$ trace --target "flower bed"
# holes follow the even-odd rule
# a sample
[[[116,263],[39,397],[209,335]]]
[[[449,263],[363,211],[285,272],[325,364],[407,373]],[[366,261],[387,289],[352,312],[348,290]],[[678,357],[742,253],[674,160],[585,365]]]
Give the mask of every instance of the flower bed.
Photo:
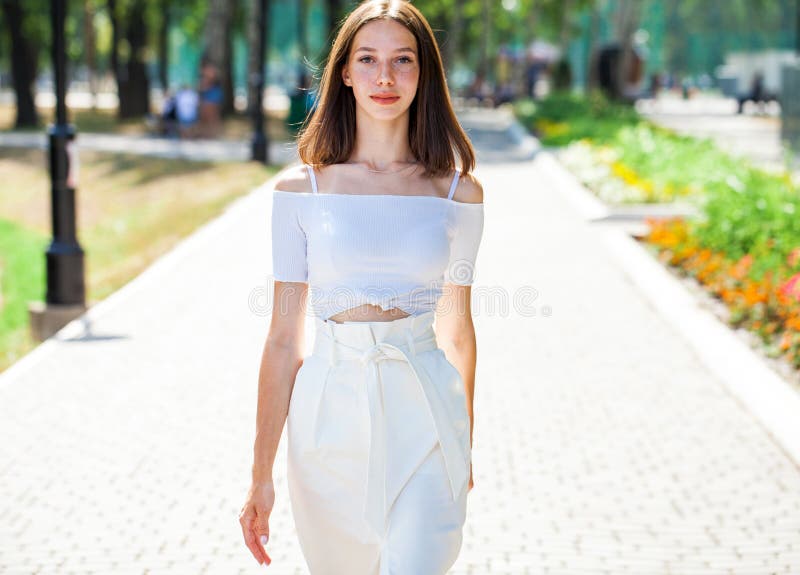
[[[692,229],[694,224],[681,218],[665,219],[648,219],[649,232],[642,240],[655,248],[661,261],[696,279],[707,291],[724,302],[730,312],[729,321],[734,327],[744,327],[756,333],[765,345],[767,354],[772,357],[782,357],[796,368],[800,368],[800,247],[792,248],[780,264],[764,269],[760,259],[751,252],[736,258],[726,252],[709,249],[698,239],[701,234]],[[776,242],[771,238],[753,251],[763,251],[776,248]]]
[[[695,278],[706,291],[723,302],[729,312],[728,321],[735,327],[743,327],[758,335],[769,356],[787,360],[794,368],[800,368],[800,183],[788,174],[776,175],[761,170],[716,148],[710,140],[680,136],[642,119],[630,108],[623,110],[597,96],[556,95],[540,103],[520,103],[516,109],[519,118],[540,136],[545,144],[560,146],[559,160],[602,200],[612,204],[639,202],[671,202],[682,199],[694,204],[702,217],[696,219],[674,218],[646,218],[649,233],[640,239],[665,263],[675,268],[679,274]]]
[[[767,174],[717,148],[711,140],[680,135],[640,117],[634,109],[609,102],[600,94],[581,96],[569,94],[555,94],[541,102],[523,101],[515,106],[517,117],[547,145],[557,146],[559,160],[602,200],[611,203],[662,203],[680,200],[699,201],[707,191],[730,186],[730,181],[743,181],[760,178],[760,185],[781,185],[780,177]]]

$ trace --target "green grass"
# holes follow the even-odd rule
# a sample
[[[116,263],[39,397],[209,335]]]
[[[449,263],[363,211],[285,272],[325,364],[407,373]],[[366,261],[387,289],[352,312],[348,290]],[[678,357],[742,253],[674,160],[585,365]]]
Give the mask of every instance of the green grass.
[[[0,313],[0,366],[7,366],[23,355],[31,343],[28,331],[28,301],[45,301],[45,251],[50,240],[41,234],[4,219],[0,219],[0,287],[3,303]]]

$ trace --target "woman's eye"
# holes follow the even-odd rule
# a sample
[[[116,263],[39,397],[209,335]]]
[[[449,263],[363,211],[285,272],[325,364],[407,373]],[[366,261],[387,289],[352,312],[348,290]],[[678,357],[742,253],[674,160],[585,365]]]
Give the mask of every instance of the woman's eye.
[[[358,61],[362,63],[368,64],[374,62],[374,58],[370,56],[362,56]],[[397,62],[401,64],[408,64],[413,63],[413,60],[408,57],[404,56],[397,59]]]

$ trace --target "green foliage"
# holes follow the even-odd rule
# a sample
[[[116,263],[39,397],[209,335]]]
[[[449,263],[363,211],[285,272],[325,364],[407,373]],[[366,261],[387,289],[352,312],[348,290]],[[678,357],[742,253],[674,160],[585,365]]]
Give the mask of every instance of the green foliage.
[[[555,93],[540,101],[522,100],[515,103],[515,113],[522,123],[538,136],[546,146],[564,146],[575,140],[588,139],[597,143],[605,143],[611,141],[622,127],[629,125],[636,125],[640,120],[636,112],[632,108],[609,101],[601,92],[595,92],[586,97],[566,92]]]
[[[777,269],[783,265],[792,249],[800,246],[800,190],[786,177],[780,178],[749,167],[734,171],[722,184],[709,188],[704,205],[704,220],[695,224],[692,231],[702,245],[714,250],[724,252],[730,258],[736,260],[747,254],[755,257],[751,276],[759,280],[769,269]]]
[[[609,143],[618,152],[618,161],[646,179],[657,189],[672,189],[680,195],[715,189],[726,184],[732,174],[744,174],[749,168],[741,161],[723,152],[710,140],[680,135],[646,121],[641,121],[636,124],[621,127]]]

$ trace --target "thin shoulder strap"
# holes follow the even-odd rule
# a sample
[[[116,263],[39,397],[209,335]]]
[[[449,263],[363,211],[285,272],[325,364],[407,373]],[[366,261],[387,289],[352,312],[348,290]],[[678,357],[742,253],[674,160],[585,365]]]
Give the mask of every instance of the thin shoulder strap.
[[[306,167],[309,173],[312,186],[313,193],[316,194],[318,193],[318,190],[316,178],[313,168],[311,165],[306,165]]]
[[[450,187],[448,198],[448,200],[452,199],[454,193],[458,183],[460,175],[460,171],[456,168],[454,177]]]

